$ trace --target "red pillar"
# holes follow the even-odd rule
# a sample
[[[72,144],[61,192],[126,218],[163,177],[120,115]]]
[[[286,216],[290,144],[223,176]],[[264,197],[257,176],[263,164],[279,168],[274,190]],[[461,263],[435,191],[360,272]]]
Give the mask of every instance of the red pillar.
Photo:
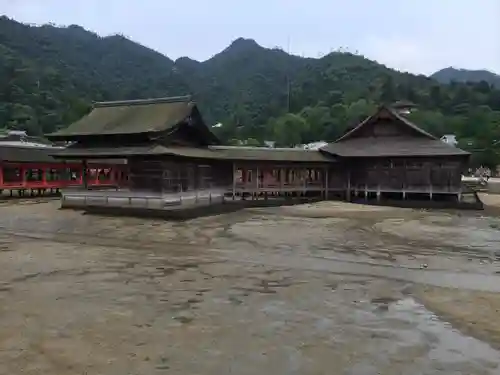
[[[47,170],[46,168],[42,168],[41,170],[42,176],[42,184],[44,188],[47,184]]]
[[[100,185],[101,183],[100,179],[99,181],[100,168],[98,167],[96,167],[95,170],[95,180],[94,180],[96,185]]]
[[[84,176],[83,167],[79,167],[75,169],[79,171],[79,176],[78,181],[79,185],[83,185],[83,178]]]
[[[24,188],[26,185],[26,168],[21,166],[20,168],[21,180],[21,184]]]

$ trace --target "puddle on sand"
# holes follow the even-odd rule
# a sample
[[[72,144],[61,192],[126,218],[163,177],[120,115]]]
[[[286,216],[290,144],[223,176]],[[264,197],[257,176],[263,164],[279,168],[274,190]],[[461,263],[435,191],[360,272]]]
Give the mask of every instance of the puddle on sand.
[[[397,353],[406,349],[422,346],[426,359],[422,362],[422,357],[407,369],[407,374],[433,374],[437,373],[450,374],[480,374],[495,375],[500,373],[500,352],[494,349],[486,343],[465,335],[455,329],[448,323],[441,320],[433,313],[410,297],[390,304],[388,309],[382,315],[385,322],[389,320],[394,322],[395,329],[379,327],[380,320],[373,314],[370,319],[366,314],[363,318],[374,321],[367,323],[378,335],[386,333],[394,344],[384,348],[390,352]],[[369,364],[358,363],[359,369],[370,368]],[[358,373],[371,373],[362,371]]]
[[[417,330],[420,334],[432,336],[437,339],[432,348],[429,354],[430,360],[440,360],[441,362],[456,363],[466,359],[473,362],[487,362],[496,363],[495,368],[500,369],[500,353],[491,347],[486,343],[462,334],[448,323],[440,320],[437,316],[428,310],[422,305],[410,298],[396,302],[392,306],[392,315],[396,317],[403,315],[409,320],[417,324]]]

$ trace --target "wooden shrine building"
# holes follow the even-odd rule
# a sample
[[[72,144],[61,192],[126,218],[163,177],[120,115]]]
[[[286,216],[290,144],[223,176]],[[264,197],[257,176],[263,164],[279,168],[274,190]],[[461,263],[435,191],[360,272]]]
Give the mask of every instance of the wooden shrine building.
[[[140,207],[152,209],[175,209],[179,207],[198,206],[222,202],[226,199],[252,199],[303,195],[327,197],[327,172],[335,158],[325,153],[298,149],[278,149],[223,146],[206,125],[195,103],[188,96],[158,99],[97,103],[89,114],[64,130],[48,135],[48,139],[72,142],[70,146],[54,155],[58,158],[69,160],[81,160],[84,165],[93,160],[112,158],[126,158],[128,169],[127,185],[118,190],[101,191],[94,189],[69,190],[63,193],[63,205],[69,206],[110,205],[117,207]]]
[[[461,200],[462,188],[462,173],[466,168],[470,153],[449,145],[418,127],[393,108],[383,106],[374,114],[349,131],[337,140],[322,148],[323,152],[337,157],[345,171],[346,194],[348,198],[358,197],[382,199],[387,198],[398,199],[442,199]]]
[[[457,201],[461,200],[461,173],[467,162],[468,154],[462,150],[449,146],[422,130],[388,107],[382,107],[374,114],[336,141],[318,150],[224,146],[206,125],[195,103],[187,97],[97,103],[89,114],[65,129],[47,136],[50,140],[71,142],[70,146],[54,154],[56,158],[81,162],[85,172],[87,163],[102,159],[117,158],[126,159],[127,182],[113,190],[89,189],[84,176],[83,189],[69,189],[63,192],[63,207],[104,207],[165,210],[211,205],[229,200],[286,199],[299,196],[314,199],[328,199],[337,196],[350,200],[354,197],[381,199],[398,196],[401,200],[420,195],[432,200],[443,194]]]

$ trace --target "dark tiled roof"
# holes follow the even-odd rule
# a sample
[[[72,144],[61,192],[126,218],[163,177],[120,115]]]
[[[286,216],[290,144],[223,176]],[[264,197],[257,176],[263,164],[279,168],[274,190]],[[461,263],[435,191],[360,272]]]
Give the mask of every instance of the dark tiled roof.
[[[53,162],[57,161],[50,155],[54,152],[53,148],[24,147],[22,146],[4,145],[0,145],[0,161],[15,162]]]
[[[69,147],[54,154],[57,158],[94,158],[149,155],[172,155],[193,158],[223,160],[242,160],[299,162],[324,162],[333,161],[334,158],[315,150],[291,149],[281,149],[250,147],[212,146],[196,148],[192,147],[169,147],[156,144],[157,145],[142,146],[99,148],[90,148],[86,149]]]
[[[54,139],[69,137],[76,137],[96,135],[122,135],[144,133],[151,133],[165,131],[181,122],[190,116],[196,107],[189,96],[182,97],[151,99],[142,100],[120,101],[96,103],[93,109],[89,114],[72,124],[67,128],[48,135],[49,138]]]
[[[321,149],[323,151],[335,155],[343,157],[373,157],[390,156],[394,157],[401,156],[439,156],[468,155],[467,152],[438,140],[423,138],[387,137],[369,137],[365,138],[355,138],[340,142],[331,143]]]

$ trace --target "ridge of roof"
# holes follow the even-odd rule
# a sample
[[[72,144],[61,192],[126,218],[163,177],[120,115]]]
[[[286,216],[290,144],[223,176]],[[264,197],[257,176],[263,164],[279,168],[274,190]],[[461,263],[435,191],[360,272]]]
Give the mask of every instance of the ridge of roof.
[[[251,150],[249,151],[256,150],[261,150],[273,152],[317,152],[318,150],[305,149],[301,148],[289,147],[279,147],[275,148],[260,146],[243,146],[221,145],[213,145],[208,147],[214,150]]]
[[[125,100],[113,101],[95,102],[93,105],[94,108],[110,107],[121,106],[146,105],[155,104],[174,103],[187,102],[192,102],[192,95],[186,95],[184,96],[166,97],[143,99]]]

